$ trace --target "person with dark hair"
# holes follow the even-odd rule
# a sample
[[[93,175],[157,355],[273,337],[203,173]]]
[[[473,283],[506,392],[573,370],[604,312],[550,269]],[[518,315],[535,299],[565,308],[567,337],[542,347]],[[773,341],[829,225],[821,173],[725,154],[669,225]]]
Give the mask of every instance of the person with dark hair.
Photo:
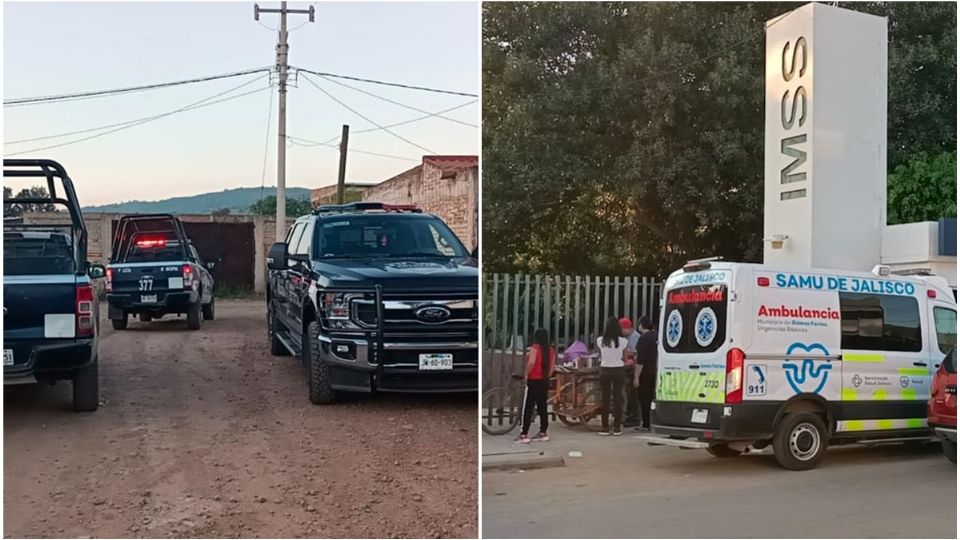
[[[600,350],[601,361],[600,366],[601,404],[600,414],[602,423],[602,429],[599,435],[610,435],[609,414],[612,399],[614,424],[612,433],[616,436],[622,435],[621,427],[622,423],[625,374],[625,366],[628,358],[627,349],[627,339],[622,336],[622,330],[617,317],[610,317],[606,322],[603,335],[597,339],[597,345]]]
[[[547,434],[548,422],[547,402],[549,381],[553,374],[556,358],[556,350],[549,346],[549,336],[547,330],[541,328],[534,331],[534,343],[527,354],[525,372],[526,386],[522,408],[522,430],[515,442],[526,444],[533,442],[545,442],[550,440]],[[529,429],[533,419],[533,412],[535,406],[540,418],[540,431],[533,439],[528,436]]]
[[[634,370],[633,386],[637,389],[642,423],[637,431],[649,431],[651,427],[650,420],[651,403],[654,399],[656,390],[658,345],[657,336],[649,317],[644,316],[639,319],[640,336],[636,346],[636,362]]]

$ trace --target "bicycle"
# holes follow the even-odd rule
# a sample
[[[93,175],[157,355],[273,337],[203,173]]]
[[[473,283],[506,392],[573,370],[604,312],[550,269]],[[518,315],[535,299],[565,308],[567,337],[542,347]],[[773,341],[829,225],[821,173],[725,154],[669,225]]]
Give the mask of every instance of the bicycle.
[[[548,406],[561,422],[571,427],[581,426],[596,430],[593,420],[599,420],[600,390],[597,384],[597,370],[593,368],[573,368],[557,367],[547,399]],[[522,413],[523,386],[524,376],[513,374],[509,386],[493,388],[483,393],[481,406],[483,413],[482,429],[486,434],[501,435],[511,432],[520,422]]]

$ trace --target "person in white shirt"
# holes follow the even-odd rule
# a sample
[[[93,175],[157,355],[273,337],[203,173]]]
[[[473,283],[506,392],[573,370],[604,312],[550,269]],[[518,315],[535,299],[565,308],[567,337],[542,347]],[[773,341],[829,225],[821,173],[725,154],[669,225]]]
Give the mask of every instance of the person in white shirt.
[[[625,367],[628,356],[628,340],[622,336],[622,332],[618,319],[611,316],[606,322],[603,335],[597,339],[597,346],[600,351],[600,360],[601,408],[600,412],[602,424],[600,435],[610,435],[609,417],[611,409],[611,399],[613,408],[613,436],[622,436],[621,426],[622,422],[625,373]]]

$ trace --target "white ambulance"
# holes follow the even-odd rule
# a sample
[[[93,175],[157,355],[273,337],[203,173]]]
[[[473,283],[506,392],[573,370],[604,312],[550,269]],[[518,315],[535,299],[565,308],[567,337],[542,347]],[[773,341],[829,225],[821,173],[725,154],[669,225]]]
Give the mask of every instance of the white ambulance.
[[[879,266],[869,273],[811,269],[794,269],[707,259],[690,262],[666,279],[660,319],[658,383],[652,423],[654,435],[643,437],[652,443],[704,448],[717,457],[736,457],[749,446],[757,450],[772,444],[775,457],[783,467],[795,470],[812,469],[823,456],[828,443],[929,438],[926,409],[933,373],[956,342],[956,298],[945,279],[929,275],[893,275],[887,267]]]

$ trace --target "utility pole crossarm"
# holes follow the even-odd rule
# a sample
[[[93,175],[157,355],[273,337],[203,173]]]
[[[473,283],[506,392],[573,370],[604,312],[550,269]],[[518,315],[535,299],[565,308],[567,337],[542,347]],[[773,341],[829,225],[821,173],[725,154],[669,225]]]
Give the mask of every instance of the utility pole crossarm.
[[[288,42],[287,17],[288,13],[308,15],[309,22],[314,22],[314,9],[312,5],[307,9],[287,9],[287,1],[282,1],[280,9],[261,8],[255,3],[254,19],[259,21],[260,13],[276,13],[280,15],[280,25],[278,42],[276,46],[276,65],[278,76],[279,108],[278,121],[278,143],[276,211],[276,221],[275,226],[277,242],[282,242],[286,236],[286,197],[285,193],[286,183],[285,173],[286,141],[286,101],[288,70],[289,66],[288,59],[289,47]]]

